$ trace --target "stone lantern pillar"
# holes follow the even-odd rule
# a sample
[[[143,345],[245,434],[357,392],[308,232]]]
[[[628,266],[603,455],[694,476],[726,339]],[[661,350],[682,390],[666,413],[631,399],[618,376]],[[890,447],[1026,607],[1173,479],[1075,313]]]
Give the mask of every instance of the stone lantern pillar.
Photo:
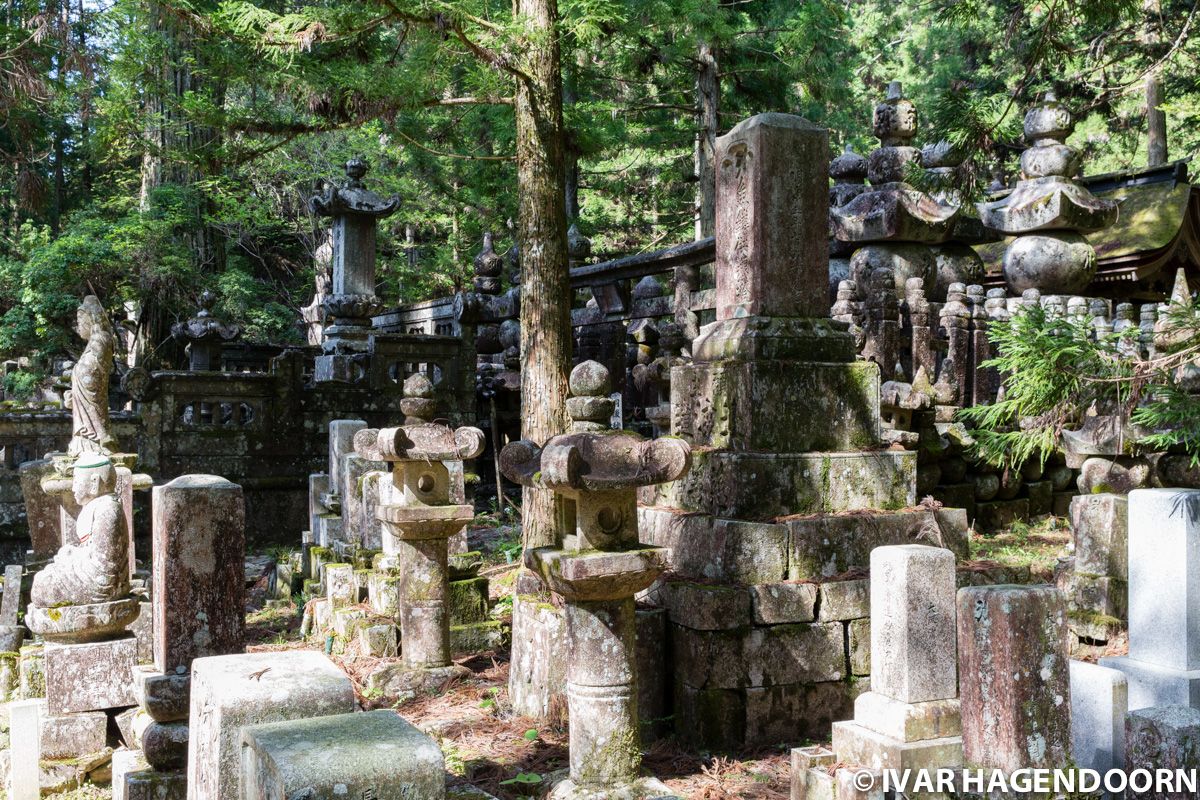
[[[639,544],[637,525],[637,487],[677,480],[690,468],[690,447],[680,439],[666,438],[648,441],[635,434],[605,430],[615,402],[608,395],[611,387],[608,369],[596,362],[583,362],[570,375],[572,432],[552,438],[541,447],[527,440],[509,443],[500,454],[504,475],[524,486],[550,489],[574,502],[575,531],[564,531],[563,548],[543,547],[529,552],[525,560],[566,603],[568,645],[567,694],[570,713],[570,777],[554,787],[553,798],[655,798],[670,791],[659,781],[641,776],[641,750],[638,724],[634,594],[648,587],[666,569],[668,549]]]
[[[311,198],[310,206],[314,213],[332,218],[332,280],[329,295],[322,301],[328,322],[324,330],[323,355],[316,358],[315,377],[317,381],[357,382],[366,376],[367,338],[372,326],[371,318],[384,308],[375,293],[376,234],[378,221],[395,213],[399,204],[398,196],[386,199],[365,188],[362,179],[370,168],[362,158],[353,158],[345,164],[348,179],[343,186],[330,186],[323,195]]]
[[[187,343],[190,371],[219,371],[221,367],[221,351],[224,343],[236,340],[241,335],[241,326],[223,322],[212,314],[212,308],[216,301],[216,295],[210,291],[204,291],[199,298],[199,309],[195,315],[187,321],[174,324],[171,329],[173,338]]]
[[[433,421],[436,411],[432,385],[422,373],[407,378],[401,407],[407,417],[402,427],[359,430],[354,436],[354,450],[365,459],[392,463],[392,483],[376,512],[382,524],[386,550],[393,550],[401,569],[400,602],[400,624],[403,647],[402,672],[387,676],[390,687],[415,691],[434,688],[467,671],[450,661],[449,612],[446,602],[449,588],[448,541],[473,518],[473,506],[451,502],[452,475],[447,463],[475,458],[483,452],[485,434],[474,426],[454,429]]]

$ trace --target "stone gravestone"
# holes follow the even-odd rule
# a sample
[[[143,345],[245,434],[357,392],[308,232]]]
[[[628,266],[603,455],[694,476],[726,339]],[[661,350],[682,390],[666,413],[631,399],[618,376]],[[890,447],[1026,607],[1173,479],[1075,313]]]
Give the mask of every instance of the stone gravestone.
[[[1200,490],[1170,489],[1138,489],[1129,493],[1128,571],[1129,575],[1129,649],[1128,656],[1104,658],[1099,663],[1124,672],[1128,679],[1129,710],[1170,705],[1200,706],[1200,607],[1196,603],[1191,589],[1200,583]]]
[[[957,612],[960,690],[964,759],[966,766],[1010,772],[1025,768],[1055,768],[1071,762],[1070,693],[1068,659],[1069,646],[1065,602],[1061,592],[1052,587],[1000,585],[964,588],[957,593]]]
[[[245,508],[242,487],[217,475],[185,475],[153,489],[152,499],[154,564],[153,569],[154,667],[140,666],[134,672],[139,711],[137,726],[141,747],[150,769],[124,774],[122,790],[127,800],[180,800],[186,796],[190,728],[189,723],[190,671],[194,659],[242,652],[244,645],[245,544]]]
[[[247,726],[282,721],[351,713],[355,710],[356,700],[350,679],[323,654],[311,651],[291,651],[276,653],[256,653],[198,658],[193,662],[190,707],[191,734],[188,744],[187,800],[240,800],[245,796],[240,781],[242,729]]]
[[[1200,763],[1200,710],[1185,706],[1165,706],[1132,711],[1127,715],[1125,725],[1125,767],[1127,771],[1148,770],[1153,775],[1156,770],[1189,770],[1194,775]],[[1131,789],[1125,795],[1132,800],[1150,800],[1192,800],[1196,794],[1185,792],[1136,792]]]
[[[955,556],[949,550],[921,545],[878,546],[870,555],[871,658],[871,690],[856,698],[854,720],[833,723],[832,747],[837,763],[874,770],[890,769],[899,770],[961,766],[963,757],[957,680],[955,610]],[[793,791],[808,797],[819,786],[832,786],[828,769],[818,767],[793,776]],[[803,762],[802,754],[793,754],[798,764]]]

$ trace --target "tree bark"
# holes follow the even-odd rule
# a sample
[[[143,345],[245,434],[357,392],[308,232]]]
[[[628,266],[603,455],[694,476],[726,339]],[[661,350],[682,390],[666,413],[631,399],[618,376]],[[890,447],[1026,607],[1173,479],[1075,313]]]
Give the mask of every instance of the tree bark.
[[[521,336],[521,409],[522,437],[541,444],[567,429],[566,401],[572,353],[572,339],[570,323],[571,290],[569,280],[565,205],[564,132],[557,0],[514,0],[514,14],[526,24],[523,75],[518,77],[515,101],[517,180],[519,204],[518,236],[521,258],[520,332]],[[529,548],[557,543],[556,506],[552,492],[525,489],[522,513],[524,545]]]
[[[715,174],[713,161],[719,124],[719,75],[715,49],[711,42],[701,42],[697,54],[696,103],[697,113],[697,132],[695,144],[695,174],[697,181],[695,196],[695,239],[700,240],[712,236],[715,226]]]
[[[1161,78],[1156,72],[1146,76],[1145,89],[1146,105],[1147,109],[1148,157],[1147,166],[1158,166],[1166,163],[1168,159],[1167,127],[1166,114],[1160,108],[1163,101],[1163,87]]]

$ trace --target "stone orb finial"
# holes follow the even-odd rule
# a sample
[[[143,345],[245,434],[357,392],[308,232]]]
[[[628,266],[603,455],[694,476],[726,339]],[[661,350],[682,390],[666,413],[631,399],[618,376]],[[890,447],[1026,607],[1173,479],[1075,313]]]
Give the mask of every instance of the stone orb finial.
[[[434,397],[434,388],[432,383],[424,373],[414,373],[405,379],[403,387],[404,397],[409,398],[416,398],[429,399]]]
[[[369,170],[369,164],[362,156],[355,156],[346,162],[344,166],[345,174],[354,181],[359,181],[366,175]]]
[[[595,361],[585,361],[576,366],[572,371],[569,380],[569,387],[572,396],[577,397],[590,396],[607,397],[611,390],[611,381],[609,371],[603,364]]]

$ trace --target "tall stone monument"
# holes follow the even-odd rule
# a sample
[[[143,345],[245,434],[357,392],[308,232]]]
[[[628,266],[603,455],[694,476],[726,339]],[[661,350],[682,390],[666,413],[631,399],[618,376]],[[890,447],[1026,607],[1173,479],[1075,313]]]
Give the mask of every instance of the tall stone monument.
[[[798,117],[768,113],[740,123],[717,143],[717,320],[701,329],[691,361],[671,370],[671,433],[693,444],[692,467],[680,480],[639,490],[641,540],[672,549],[671,572],[655,596],[667,609],[673,661],[676,733],[698,744],[732,748],[828,734],[830,723],[852,714],[855,676],[870,670],[847,656],[866,635],[867,604],[851,588],[862,581],[831,581],[850,570],[866,568],[872,547],[913,542],[922,530],[937,530],[932,543],[964,548],[966,520],[961,511],[900,510],[915,505],[915,456],[880,447],[879,366],[855,359],[855,344],[846,324],[827,317],[828,132]],[[781,652],[804,653],[804,657],[780,658]]]
[[[678,479],[690,467],[690,447],[679,439],[664,438],[646,442],[637,434],[607,431],[614,404],[608,370],[596,361],[579,364],[570,375],[571,396],[567,403],[573,429],[540,445],[524,440],[507,444],[500,457],[505,476],[524,486],[551,490],[573,502],[575,528],[561,531],[562,546],[532,550],[526,558],[551,590],[566,600],[567,663],[567,695],[570,714],[570,776],[552,790],[556,800],[598,800],[605,797],[650,798],[670,793],[658,780],[642,777],[637,692],[634,595],[648,587],[667,568],[666,549],[638,543],[637,487]]]
[[[328,321],[324,327],[323,355],[317,357],[314,379],[319,382],[330,381],[356,383],[365,379],[372,317],[384,309],[376,294],[375,277],[377,222],[395,213],[399,205],[398,198],[385,199],[366,188],[362,180],[368,170],[368,164],[362,158],[353,158],[344,165],[347,181],[341,186],[329,186],[324,194],[309,200],[313,213],[333,219],[332,250],[332,280],[329,294],[322,303]]]

